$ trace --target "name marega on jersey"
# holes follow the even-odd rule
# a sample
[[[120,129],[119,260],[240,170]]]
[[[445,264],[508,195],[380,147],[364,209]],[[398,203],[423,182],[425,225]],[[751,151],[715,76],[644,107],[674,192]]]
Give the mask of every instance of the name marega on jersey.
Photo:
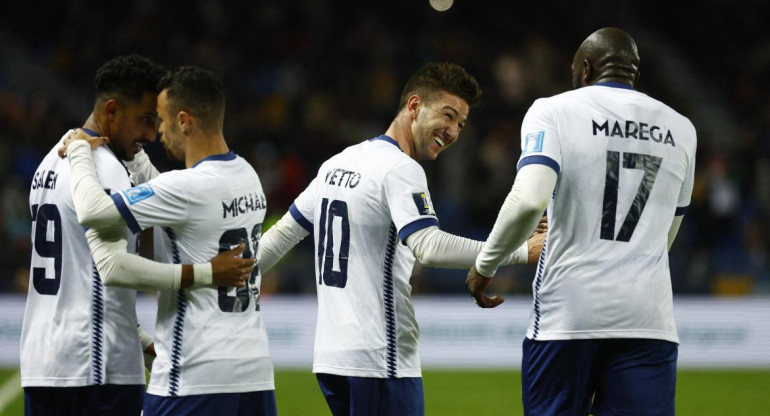
[[[223,218],[227,218],[228,214],[234,217],[251,211],[255,211],[263,209],[266,209],[266,197],[262,194],[253,193],[241,196],[232,200],[228,205],[226,202],[222,201],[223,214]]]
[[[603,132],[606,137],[632,138],[639,140],[651,140],[658,143],[667,144],[675,147],[673,136],[669,130],[664,131],[658,126],[646,123],[628,120],[624,121],[619,121],[607,120],[600,124],[596,121],[592,120],[593,135],[595,136],[599,133]]]

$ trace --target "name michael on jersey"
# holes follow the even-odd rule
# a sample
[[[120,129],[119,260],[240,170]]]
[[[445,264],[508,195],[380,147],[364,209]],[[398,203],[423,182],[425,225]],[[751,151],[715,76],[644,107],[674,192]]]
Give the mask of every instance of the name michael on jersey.
[[[669,130],[666,130],[664,134],[662,129],[658,126],[630,120],[620,121],[606,120],[601,124],[594,120],[592,120],[593,135],[597,137],[597,133],[604,132],[605,137],[610,137],[631,138],[639,140],[651,140],[658,143],[668,144],[675,148],[673,136]]]
[[[236,218],[238,215],[253,211],[257,211],[262,209],[266,209],[266,197],[262,194],[253,193],[234,198],[229,204],[223,201],[222,200],[223,218],[227,218],[228,214]]]

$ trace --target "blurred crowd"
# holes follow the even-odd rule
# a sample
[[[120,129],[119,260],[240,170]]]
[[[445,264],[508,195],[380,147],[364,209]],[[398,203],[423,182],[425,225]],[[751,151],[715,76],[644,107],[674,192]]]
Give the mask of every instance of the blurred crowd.
[[[369,4],[330,0],[259,0],[248,2],[193,0],[182,3],[145,0],[120,3],[77,0],[64,2],[45,1],[34,9],[19,3],[9,4],[0,20],[0,249],[0,291],[26,291],[31,246],[28,194],[32,176],[39,162],[68,128],[81,126],[93,106],[92,79],[96,69],[110,57],[131,52],[143,54],[168,67],[196,63],[221,76],[227,93],[226,138],[233,149],[256,167],[268,197],[268,226],[283,214],[323,161],[346,146],[382,134],[395,114],[402,85],[413,70],[427,61],[454,61],[468,68],[485,90],[485,105],[472,111],[460,141],[436,161],[423,164],[443,230],[484,240],[513,181],[519,153],[519,125],[532,100],[570,89],[569,68],[574,51],[588,34],[605,25],[620,26],[638,39],[642,62],[638,89],[665,102],[694,121],[699,137],[697,177],[692,203],[671,254],[672,283],[676,294],[705,293],[738,295],[770,292],[770,100],[770,31],[763,20],[770,7],[760,2],[686,2],[687,17],[661,13],[662,1],[581,2],[580,9],[565,1],[489,6],[467,0],[457,0],[449,11],[437,12],[424,0],[397,0]],[[264,277],[263,292],[314,293],[313,245],[305,241]],[[464,272],[425,268],[416,266],[413,281],[415,293],[465,293]],[[498,276],[496,290],[509,293],[529,294],[534,268],[530,266],[503,267]],[[146,148],[161,171],[181,167],[167,161],[161,145],[156,142]]]

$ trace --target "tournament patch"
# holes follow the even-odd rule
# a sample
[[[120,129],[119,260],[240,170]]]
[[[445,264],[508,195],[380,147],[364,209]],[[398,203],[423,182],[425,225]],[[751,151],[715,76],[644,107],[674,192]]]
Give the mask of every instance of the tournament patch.
[[[544,136],[544,131],[540,131],[535,133],[531,133],[525,136],[525,141],[524,146],[523,153],[542,152],[543,148]]]
[[[155,193],[151,186],[147,184],[142,184],[135,187],[128,189],[123,192],[127,199],[130,205],[132,205],[146,199],[152,197]]]
[[[432,202],[430,198],[427,193],[423,192],[419,193],[413,193],[413,198],[417,208],[420,215],[428,215],[437,216],[432,206]]]

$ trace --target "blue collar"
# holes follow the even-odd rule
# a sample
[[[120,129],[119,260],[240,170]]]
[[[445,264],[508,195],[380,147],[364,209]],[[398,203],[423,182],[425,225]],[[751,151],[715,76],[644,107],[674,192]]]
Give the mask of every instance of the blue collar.
[[[211,155],[195,163],[191,168],[194,168],[206,161],[227,161],[235,159],[238,156],[232,151],[227,152],[227,153]]]
[[[90,136],[95,137],[99,137],[99,134],[92,130],[88,129],[84,127],[81,127],[81,128],[84,132]]]
[[[368,140],[371,141],[378,140],[382,140],[391,144],[395,146],[400,150],[401,150],[399,145],[396,140],[384,134],[377,137]]]
[[[627,84],[616,82],[598,82],[592,85],[599,86],[603,86],[615,88],[627,89],[631,90],[635,90],[633,86]]]

